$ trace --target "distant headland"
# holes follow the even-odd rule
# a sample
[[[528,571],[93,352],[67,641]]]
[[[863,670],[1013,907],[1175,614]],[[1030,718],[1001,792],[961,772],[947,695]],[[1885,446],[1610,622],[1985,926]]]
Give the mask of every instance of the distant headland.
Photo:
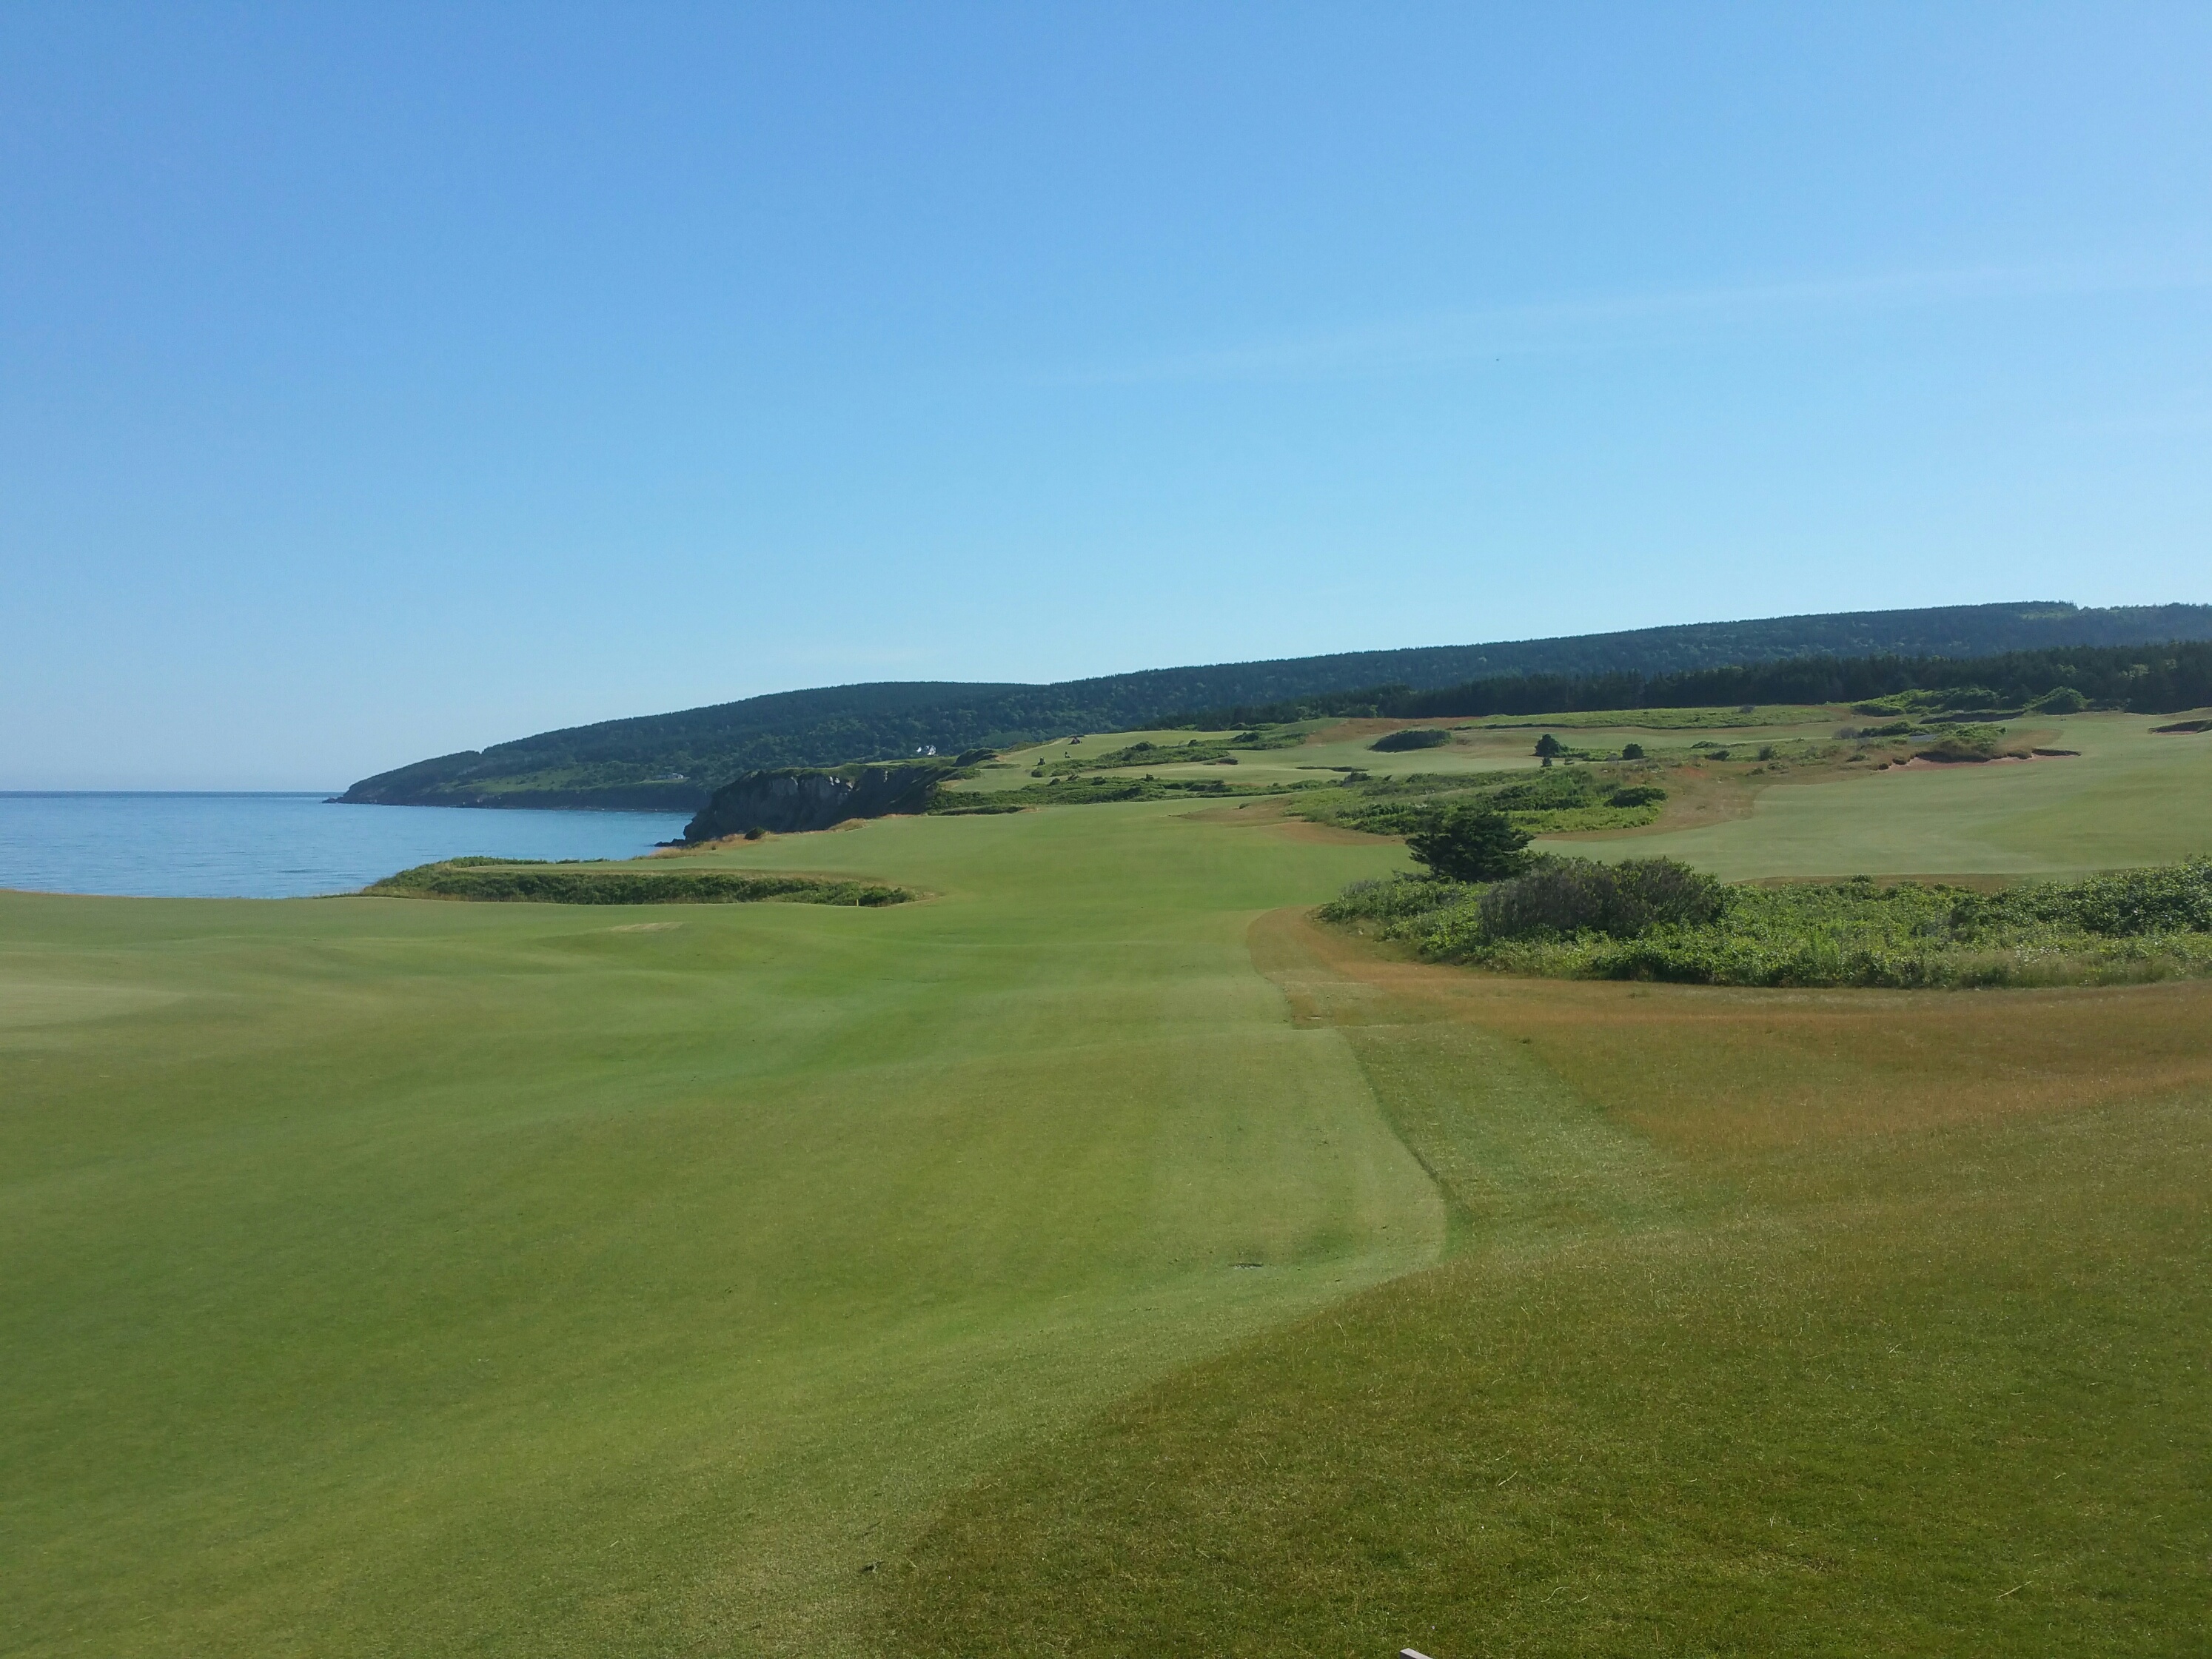
[[[358,781],[337,799],[353,804],[699,811],[720,786],[744,773],[780,768],[811,768],[1007,746],[1086,732],[1133,729],[1347,694],[1425,693],[1492,680],[1663,678],[1735,666],[1808,658],[1978,658],[2075,647],[2118,647],[2212,639],[2212,605],[2187,604],[2094,609],[2056,600],[1795,616],[1513,641],[1351,653],[1264,661],[1159,669],[1048,684],[889,682],[773,693],[728,703],[568,728],[414,763]]]

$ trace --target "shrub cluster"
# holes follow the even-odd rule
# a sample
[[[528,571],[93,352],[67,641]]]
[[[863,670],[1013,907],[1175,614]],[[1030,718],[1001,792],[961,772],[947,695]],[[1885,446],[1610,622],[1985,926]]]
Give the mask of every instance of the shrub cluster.
[[[1484,890],[1479,884],[1459,883],[1431,876],[1400,876],[1353,882],[1344,890],[1338,899],[1319,909],[1321,919],[1339,923],[1381,923],[1386,931],[1394,931],[1399,924],[1420,921],[1478,900]]]
[[[941,793],[926,808],[930,816],[976,815],[1013,812],[1034,806],[1111,804],[1184,798],[1256,797],[1289,793],[1317,786],[1294,784],[1285,787],[1267,784],[1239,785],[1218,777],[1112,777],[1081,773],[1063,773],[1013,789],[995,790],[987,794]]]
[[[1484,935],[1493,939],[1521,939],[1542,934],[1568,936],[1587,932],[1622,939],[1636,937],[1659,925],[1698,926],[1717,921],[1726,906],[1727,891],[1719,881],[1669,858],[1652,858],[1608,865],[1580,859],[1549,859],[1523,875],[1491,885],[1475,902]]]
[[[1454,811],[1486,811],[1504,814],[1517,829],[1534,834],[1632,827],[1653,822],[1668,792],[1656,784],[1609,782],[1602,769],[1580,766],[1513,775],[1515,781],[1471,785],[1465,777],[1433,775],[1358,781],[1347,777],[1350,795],[1332,788],[1302,811],[1309,818],[1377,834],[1408,836],[1431,831]]]
[[[1486,806],[1458,806],[1444,811],[1406,839],[1410,855],[1439,878],[1457,882],[1493,881],[1512,875],[1523,867],[1529,836],[1501,812]]]
[[[2185,932],[2212,933],[2212,858],[2200,858],[2180,865],[2115,872],[2075,883],[2027,885],[1993,896],[1961,894],[1957,908],[1961,924],[1971,928],[2039,924],[2068,927],[2105,937],[2130,938]]]
[[[471,857],[416,866],[388,877],[362,890],[367,896],[419,897],[482,902],[524,902],[611,905],[790,902],[868,907],[904,902],[915,896],[905,889],[878,883],[725,870],[654,869],[635,863],[558,864]]]
[[[1449,732],[1441,728],[1413,727],[1385,733],[1369,745],[1370,750],[1378,752],[1397,752],[1442,746],[1450,742]]]
[[[1945,762],[1985,762],[2003,756],[2024,758],[2030,751],[2019,744],[2008,744],[2001,730],[1994,726],[1977,725],[1957,727],[1916,750],[1917,757]]]
[[[2069,884],[2034,883],[1992,896],[1936,884],[1879,884],[1866,879],[1767,888],[1722,884],[1674,871],[1605,880],[1575,860],[1546,860],[1522,876],[1484,889],[1409,877],[1352,888],[1321,914],[1329,921],[1413,944],[1425,956],[1519,974],[1753,986],[1961,987],[2118,982],[2212,974],[2212,857],[2176,866],[2118,872]],[[1648,893],[1655,901],[1639,915],[1634,896]]]

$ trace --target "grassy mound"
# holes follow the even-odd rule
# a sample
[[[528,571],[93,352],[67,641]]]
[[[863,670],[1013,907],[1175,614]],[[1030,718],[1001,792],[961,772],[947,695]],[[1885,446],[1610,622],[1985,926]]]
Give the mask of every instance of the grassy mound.
[[[363,890],[365,895],[493,902],[521,902],[603,905],[781,902],[867,907],[904,903],[915,896],[905,888],[866,881],[661,866],[642,862],[568,864],[469,857],[420,866],[396,873]]]
[[[1385,733],[1370,744],[1368,747],[1377,752],[1398,752],[1447,745],[1450,740],[1450,733],[1446,730],[1432,727],[1413,727]]]
[[[1546,977],[1647,980],[1738,986],[1950,988],[2132,982],[2212,973],[2212,858],[2118,873],[2069,884],[2033,884],[1993,896],[1945,884],[1879,884],[1867,879],[1770,887],[1714,885],[1709,916],[1639,906],[1627,889],[1675,864],[1662,859],[1607,866],[1574,860],[1543,860],[1527,876],[1482,888],[1410,876],[1356,884],[1321,915],[1364,933],[1412,943],[1425,957]]]
[[[1071,773],[1051,775],[1046,782],[997,790],[981,800],[970,794],[940,795],[927,811],[938,817],[1019,811],[1025,807],[1058,805],[1098,805],[1188,798],[1259,797],[1287,793],[1280,785],[1242,786],[1218,778],[1091,775]]]
[[[2002,729],[1989,724],[1964,726],[1942,734],[1915,750],[1916,757],[1945,763],[1982,763],[2000,758],[2027,758],[2033,751],[2028,747],[2007,742]]]
[[[1468,808],[1501,811],[1517,827],[1536,836],[1640,827],[1656,821],[1668,793],[1639,768],[1574,766],[1530,773],[1516,772],[1483,781],[1431,775],[1363,780],[1316,792],[1299,811],[1308,819],[1377,835],[1417,834],[1454,809]]]

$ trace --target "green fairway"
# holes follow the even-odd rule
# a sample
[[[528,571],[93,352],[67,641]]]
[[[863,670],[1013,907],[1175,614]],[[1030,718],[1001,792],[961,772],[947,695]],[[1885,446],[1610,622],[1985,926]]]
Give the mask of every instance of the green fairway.
[[[0,894],[0,1329],[10,1382],[0,1434],[0,1651],[11,1655],[1343,1654],[2185,1652],[2212,1636],[2212,1400],[2201,1356],[2212,1240],[2199,1172],[2212,1146],[2212,985],[1972,994],[1771,993],[1511,981],[1389,959],[1302,919],[1348,881],[1411,868],[1400,842],[1291,820],[1266,799],[896,818],[674,855],[639,877],[795,873],[905,888],[900,905],[139,901]],[[1731,773],[1748,815],[1575,849],[1676,853],[1730,875],[2070,870],[2179,856],[2212,846],[2212,737],[2151,737],[2140,716],[2067,720],[2068,760],[1833,776]],[[1519,730],[1376,760],[1471,770],[1531,763]],[[1254,763],[1362,752],[1372,733],[1343,727]]]
[[[2149,730],[2165,717],[2105,714],[2036,719],[2035,726],[2057,733],[2050,746],[2080,750],[2078,757],[2028,763],[1894,769],[1805,785],[1776,783],[1760,792],[1749,816],[1674,832],[1647,834],[1575,848],[1592,854],[1674,856],[1729,878],[1866,874],[2048,874],[2173,861],[2212,848],[2212,735],[2157,735]]]
[[[1445,1206],[1386,1123],[1341,1036],[1297,1026],[1245,948],[1249,918],[1399,862],[1395,853],[1147,805],[960,820],[903,819],[709,854],[703,864],[880,876],[939,896],[888,910],[769,905],[591,908],[375,898],[251,903],[0,896],[0,1055],[6,1064],[0,1334],[9,1361],[0,1547],[1,1651],[59,1655],[845,1653],[868,1650],[885,1574],[935,1502],[1004,1456],[1174,1365],[1438,1255]]]
[[[1347,941],[1290,939],[1274,960],[1307,1018],[1345,1028],[1395,1121],[1454,1200],[1460,1254],[1136,1393],[1076,1436],[1012,1462],[950,1504],[901,1571],[895,1651],[915,1656],[1356,1655],[1413,1645],[1443,1659],[1494,1655],[2183,1655],[2212,1643],[2212,1386],[2203,1350],[2212,1313],[2212,1212],[2201,1175],[2212,1152],[2212,988],[2198,983],[2100,993],[1807,994],[1528,983],[1363,959]]]
[[[1304,732],[1304,742],[1293,746],[1237,751],[1234,769],[1207,762],[1176,763],[1173,751],[1192,738],[1216,744],[1234,733],[1160,730],[1091,735],[1077,744],[1063,740],[1010,750],[975,777],[950,786],[957,793],[989,793],[1027,786],[1032,765],[1097,756],[1147,741],[1161,751],[1140,763],[1105,769],[1105,776],[1203,780],[1279,787],[1336,781],[1334,775],[1356,770],[1380,778],[1421,775],[1471,779],[1500,771],[1537,768],[1534,741],[1546,730],[1559,732],[1576,748],[1612,754],[1634,741],[1652,753],[1688,757],[1699,738],[1737,746],[1830,738],[1839,720],[1856,718],[1831,708],[1777,705],[1750,711],[1723,709],[1650,710],[1480,720],[1309,721],[1290,729]],[[1384,732],[1420,724],[1449,731],[1450,741],[1437,747],[1377,752],[1372,743]]]
[[[1206,763],[1177,763],[1172,751],[1193,737],[1217,741],[1233,733],[1170,731],[1108,734],[1092,737],[1079,746],[1060,742],[1007,752],[1005,764],[988,768],[981,777],[954,787],[963,791],[982,792],[1018,787],[1030,782],[1027,768],[1039,761],[1063,760],[1150,741],[1161,746],[1162,756],[1139,764],[1106,769],[1102,775],[1217,780],[1242,786],[1262,784],[1279,787],[1334,781],[1331,775],[1358,769],[1378,776],[1472,774],[1537,765],[1529,733],[1460,730],[1449,745],[1411,751],[1376,752],[1370,746],[1376,734],[1412,722],[1319,722],[1299,746],[1237,751],[1234,769]]]

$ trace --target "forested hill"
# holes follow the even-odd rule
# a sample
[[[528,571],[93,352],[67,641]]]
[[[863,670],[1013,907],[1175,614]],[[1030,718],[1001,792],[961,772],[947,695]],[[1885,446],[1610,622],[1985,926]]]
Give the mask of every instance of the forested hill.
[[[2062,690],[2069,695],[2062,713],[2086,707],[2161,714],[2212,706],[2212,641],[2166,641],[2118,646],[2070,645],[1981,657],[1796,657],[1651,676],[1624,672],[1579,676],[1540,674],[1488,677],[1448,688],[1420,690],[1386,685],[1275,702],[1191,711],[1164,723],[1196,730],[1356,717],[1431,720],[1553,715],[1582,712],[1848,703],[1870,709],[1875,700],[1891,699],[1896,710],[1948,718],[2005,719],[2052,705],[2044,700]]]
[[[1275,704],[1381,684],[1431,690],[1498,677],[1631,675],[1656,678],[1796,657],[1983,657],[2051,647],[2212,639],[2212,606],[2188,605],[2093,610],[2054,601],[1804,616],[1465,646],[1423,647],[1148,671],[1043,685],[939,682],[872,684],[777,693],[710,707],[568,728],[417,763],[356,782],[341,799],[360,803],[526,807],[589,806],[695,811],[720,783],[749,769],[900,757],[927,744],[945,751],[1140,726],[1192,709]]]

